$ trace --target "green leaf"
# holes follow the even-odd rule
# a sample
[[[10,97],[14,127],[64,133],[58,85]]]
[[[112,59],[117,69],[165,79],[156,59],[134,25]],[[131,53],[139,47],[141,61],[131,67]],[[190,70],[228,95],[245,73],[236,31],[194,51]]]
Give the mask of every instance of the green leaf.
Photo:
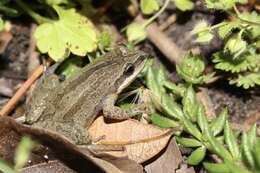
[[[53,6],[54,5],[67,4],[69,4],[69,0],[45,0],[45,2],[49,5]]]
[[[197,38],[196,41],[200,43],[209,43],[213,37],[213,33],[212,35],[211,30],[206,21],[202,21],[197,24],[196,25],[192,31],[191,33],[193,34],[197,34]]]
[[[230,173],[230,170],[228,166],[224,163],[216,163],[218,164],[214,163],[210,163],[204,162],[203,165],[205,169],[211,173]]]
[[[245,88],[243,89],[248,89],[252,87],[255,87],[256,85],[260,85],[260,74],[259,72],[257,73],[250,73],[246,75],[238,75],[238,78],[230,80],[229,84],[236,84],[236,86],[241,87]]]
[[[205,135],[208,141],[211,146],[210,148],[213,152],[219,156],[224,159],[231,160],[232,160],[232,157],[226,148],[213,136],[210,130],[206,130],[205,133]]]
[[[215,68],[218,69],[226,71],[230,71],[232,73],[237,73],[243,71],[245,71],[254,67],[257,65],[260,58],[260,56],[258,55],[250,55],[239,58],[233,58],[233,56],[231,54],[222,52],[218,52],[213,54],[213,62],[216,63]]]
[[[181,63],[176,65],[176,69],[179,76],[187,82],[193,84],[197,84],[203,82],[202,74],[205,68],[205,64],[201,57],[199,56],[191,55],[193,54],[189,53],[185,55],[184,58]]]
[[[252,148],[250,148],[249,143],[249,141],[247,133],[244,132],[242,135],[242,145],[241,143],[242,151],[242,157],[243,161],[247,164],[246,165],[252,169],[255,169],[256,166],[255,161],[253,155],[252,151],[251,153]]]
[[[26,164],[29,159],[31,152],[31,151],[33,148],[35,144],[30,138],[25,136],[25,137],[22,138],[21,141],[16,149],[15,154],[15,170],[19,170],[20,169]]]
[[[202,146],[202,143],[201,142],[197,140],[192,138],[188,138],[180,137],[176,136],[175,139],[176,137],[177,142],[185,147],[198,147]]]
[[[66,76],[66,78],[68,78],[81,71],[83,64],[83,63],[82,59],[81,59],[74,57],[68,60],[63,64],[62,65],[60,69],[61,72],[59,73]]]
[[[202,136],[201,132],[199,130],[196,126],[195,124],[194,124],[190,121],[184,117],[182,120],[184,126],[184,130],[188,132],[188,133],[192,135],[199,140],[201,140]]]
[[[246,0],[205,0],[207,8],[211,8],[224,10],[228,10],[232,8],[236,3],[245,3]]]
[[[257,137],[257,128],[256,124],[254,124],[247,133],[247,136],[249,147],[250,148],[252,149],[255,145]]]
[[[224,51],[228,51],[235,56],[234,57],[234,58],[238,57],[240,55],[246,50],[247,46],[247,42],[243,40],[242,41],[241,34],[234,34],[231,38],[227,39],[229,40],[227,41],[224,49],[226,50]]]
[[[193,151],[191,155],[187,158],[187,163],[191,165],[197,165],[204,159],[206,152],[206,147],[202,146]]]
[[[159,9],[159,3],[155,0],[141,0],[140,4],[143,15],[144,14],[148,15],[153,13]]]
[[[64,9],[55,5],[54,7],[59,16],[59,20],[48,23],[44,23],[39,26],[36,30],[34,34],[37,42],[37,46],[39,50],[43,53],[48,53],[50,57],[56,61],[63,59],[69,56],[70,51],[75,55],[84,56],[89,52],[94,51],[97,47],[96,30],[91,22],[85,17],[76,12],[75,9]]]
[[[16,172],[12,166],[10,165],[5,161],[1,159],[0,160],[0,171],[1,171],[5,173],[16,173]]]
[[[232,173],[254,173],[252,172],[251,172],[245,169],[244,168],[237,165],[235,163],[228,160],[225,160],[225,162],[231,172]]]
[[[232,30],[239,27],[239,22],[237,21],[233,21],[229,22],[223,22],[218,25],[222,25],[218,28],[218,33],[221,38],[223,39],[230,35],[232,32]]]
[[[254,159],[256,164],[257,169],[260,170],[260,141],[259,137],[256,141],[253,152]]]
[[[177,85],[169,81],[164,81],[163,85],[167,88],[171,90],[171,92],[172,92],[176,95],[181,96],[179,97],[183,97],[186,90],[186,87],[182,84],[181,83],[177,84]]]
[[[202,132],[202,133],[206,131],[207,129],[208,131],[208,121],[205,114],[205,109],[203,105],[198,105],[197,121],[198,124]]]
[[[194,3],[192,1],[188,0],[173,0],[177,8],[181,10],[182,11],[192,10],[194,6]]]
[[[102,32],[98,37],[98,44],[99,48],[103,50],[109,48],[111,46],[113,38],[111,37],[113,37],[110,33],[105,31],[106,32]]]
[[[190,85],[184,94],[184,96],[182,100],[183,108],[183,110],[186,116],[187,114],[189,118],[193,121],[197,120],[196,119],[196,115],[198,107],[196,96],[194,91],[191,85]]]
[[[179,126],[179,123],[168,118],[160,116],[159,114],[152,114],[150,118],[151,118],[152,123],[157,125],[162,128],[173,128]]]
[[[0,30],[1,32],[4,28],[4,22],[0,16]]]
[[[210,128],[214,136],[218,135],[223,129],[225,124],[225,120],[226,122],[228,111],[227,113],[227,108],[223,109],[222,111],[217,118],[214,119],[210,125]]]
[[[231,128],[230,127],[229,123],[226,119],[225,127],[224,128],[224,132],[225,142],[227,145],[230,152],[234,159],[235,160],[237,160],[239,157],[239,149],[237,141],[235,136]]]
[[[127,26],[126,32],[127,38],[129,42],[139,42],[145,39],[147,34],[146,33],[145,29],[141,24],[135,23],[134,22],[132,23],[131,24]]]
[[[162,94],[162,102],[161,100],[162,109],[170,116],[179,120],[183,119],[184,115],[181,108],[180,107],[173,99],[172,97],[167,94]]]

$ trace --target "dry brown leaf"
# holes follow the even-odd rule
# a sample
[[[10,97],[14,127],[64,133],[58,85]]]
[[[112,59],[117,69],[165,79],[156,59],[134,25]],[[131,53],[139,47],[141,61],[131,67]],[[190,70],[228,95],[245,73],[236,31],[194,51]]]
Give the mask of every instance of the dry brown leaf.
[[[0,35],[0,54],[4,52],[8,44],[11,40],[13,37],[11,33],[9,32],[3,31],[5,32],[1,32]]]
[[[172,139],[165,150],[160,153],[159,153],[157,157],[152,159],[152,160],[147,161],[149,162],[147,166],[145,166],[145,171],[148,173],[161,173],[159,172],[168,173],[173,173],[174,171],[174,170],[178,169],[180,165],[183,160],[181,153],[175,140],[176,139]]]
[[[92,125],[88,130],[93,139],[101,138],[99,137],[104,136],[106,138],[97,142],[97,144],[104,145],[109,145],[116,146],[121,145],[125,146],[126,150],[127,151],[107,152],[114,156],[122,157],[128,155],[129,158],[137,162],[137,163],[141,163],[148,160],[160,152],[167,144],[173,132],[173,130],[166,129],[162,129],[152,125],[142,123],[136,120],[132,120],[132,119],[119,122],[109,123],[104,123],[104,119],[101,115],[100,117],[96,119]]]
[[[47,163],[42,163],[27,167],[22,169],[21,172],[22,173],[53,173],[75,173],[77,172],[73,170],[68,167],[59,161],[57,160],[53,161],[51,161]]]

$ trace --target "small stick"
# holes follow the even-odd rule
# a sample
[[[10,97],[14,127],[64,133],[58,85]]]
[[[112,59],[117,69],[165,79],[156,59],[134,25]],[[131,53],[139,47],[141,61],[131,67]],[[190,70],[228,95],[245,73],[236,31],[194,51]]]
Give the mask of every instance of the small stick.
[[[44,66],[42,65],[38,67],[30,77],[31,78],[28,78],[26,82],[19,88],[15,94],[2,109],[0,112],[0,116],[4,116],[9,114],[13,109],[16,105],[19,100],[29,88],[35,81],[43,72],[44,70]]]

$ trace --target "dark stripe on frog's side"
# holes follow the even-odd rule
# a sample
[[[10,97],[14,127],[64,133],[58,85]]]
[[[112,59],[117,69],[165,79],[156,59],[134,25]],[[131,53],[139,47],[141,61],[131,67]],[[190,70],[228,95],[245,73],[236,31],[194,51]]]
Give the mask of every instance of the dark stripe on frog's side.
[[[77,113],[77,119],[82,119],[82,125],[84,122],[85,126],[87,126],[92,123],[92,122],[98,113],[102,108],[101,102],[108,93],[104,91],[109,91],[109,93],[115,92],[117,88],[113,88],[113,84],[108,83],[109,79],[102,79],[102,74],[103,72],[105,77],[108,73],[114,71],[110,68],[118,64],[110,60],[106,61],[96,62],[90,66],[83,69],[80,76],[76,76],[63,82],[65,83],[63,90],[66,94],[60,98],[60,104],[56,104],[61,107],[57,107],[57,112],[60,112],[63,116],[63,119],[59,119],[62,117],[61,115],[57,115],[57,121],[63,121],[68,122],[75,118],[73,114]],[[73,96],[79,98],[75,100],[74,104],[69,101],[73,100]],[[62,107],[64,105],[72,105],[66,108]],[[92,80],[96,77],[100,77],[94,80]],[[112,87],[108,90],[106,87]],[[78,88],[81,90],[75,92]],[[66,104],[66,102],[70,102],[70,104]],[[89,124],[85,124],[86,122]],[[80,85],[86,85],[85,86]]]

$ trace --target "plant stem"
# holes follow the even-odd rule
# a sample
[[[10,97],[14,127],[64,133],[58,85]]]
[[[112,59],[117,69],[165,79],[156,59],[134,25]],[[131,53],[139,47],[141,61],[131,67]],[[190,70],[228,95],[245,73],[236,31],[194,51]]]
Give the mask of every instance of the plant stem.
[[[256,25],[260,26],[260,23],[258,22],[251,21],[247,19],[242,18],[241,15],[241,14],[235,5],[234,4],[233,8],[237,16],[240,20],[244,22],[252,25]]]
[[[17,4],[19,6],[34,19],[36,20],[36,22],[40,24],[46,22],[50,22],[51,20],[40,15],[35,12],[27,5],[21,0],[14,0]]]
[[[152,21],[153,23],[153,19],[154,21],[165,9],[168,5],[170,1],[171,0],[166,0],[162,7],[155,15],[150,18],[142,25],[144,28],[148,26]]]

